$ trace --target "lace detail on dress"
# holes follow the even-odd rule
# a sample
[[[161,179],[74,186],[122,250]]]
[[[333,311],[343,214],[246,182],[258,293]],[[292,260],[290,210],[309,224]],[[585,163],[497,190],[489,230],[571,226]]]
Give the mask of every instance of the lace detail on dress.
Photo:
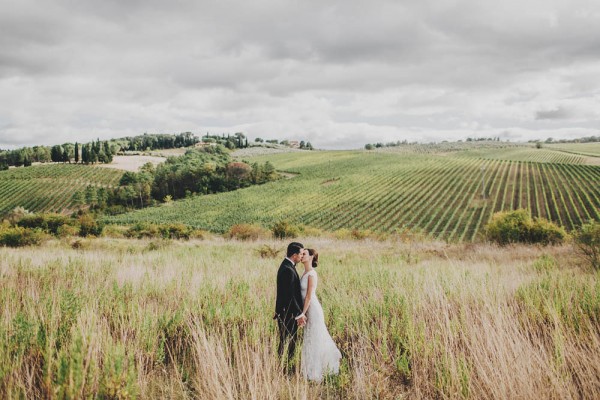
[[[304,339],[302,351],[302,363],[301,370],[303,374],[307,379],[320,382],[325,374],[338,374],[341,354],[330,335],[325,324],[323,310],[316,294],[318,279],[317,272],[313,270],[301,277],[301,288],[303,300],[306,298],[308,283],[308,276],[313,276],[313,284],[314,288],[312,293],[311,302],[306,314],[307,318],[307,323],[304,328]]]

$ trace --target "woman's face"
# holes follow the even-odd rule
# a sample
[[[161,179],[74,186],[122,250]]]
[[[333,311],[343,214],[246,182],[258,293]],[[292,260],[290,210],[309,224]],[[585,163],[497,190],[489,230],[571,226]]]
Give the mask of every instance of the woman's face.
[[[301,262],[305,263],[310,262],[312,261],[312,257],[307,249],[304,249],[302,256]]]

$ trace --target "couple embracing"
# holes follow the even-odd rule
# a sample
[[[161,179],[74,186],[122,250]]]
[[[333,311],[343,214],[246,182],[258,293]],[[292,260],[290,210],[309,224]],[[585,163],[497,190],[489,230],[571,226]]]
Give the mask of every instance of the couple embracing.
[[[277,274],[277,286],[276,309],[274,319],[278,321],[279,335],[279,343],[278,352],[281,357],[285,357],[286,347],[288,362],[294,357],[299,327],[304,329],[301,363],[301,372],[307,379],[320,382],[325,374],[338,374],[341,354],[332,339],[326,327],[322,307],[316,295],[318,277],[315,269],[318,265],[318,253],[313,249],[305,249],[301,243],[293,242],[288,245],[286,258],[282,262]],[[295,269],[297,263],[302,263],[304,267],[304,272],[301,278]]]

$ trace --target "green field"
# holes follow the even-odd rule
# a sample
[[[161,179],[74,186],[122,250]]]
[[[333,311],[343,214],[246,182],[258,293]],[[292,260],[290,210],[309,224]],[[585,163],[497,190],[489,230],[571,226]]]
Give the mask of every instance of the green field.
[[[117,185],[124,172],[113,169],[80,165],[58,164],[40,165],[28,167],[16,168],[0,172],[0,216],[19,206],[23,207],[32,212],[62,212],[71,208],[73,195],[76,191],[84,189],[88,185],[107,187]]]
[[[543,148],[539,149],[524,146],[520,147],[481,150],[472,150],[461,153],[471,157],[476,157],[488,159],[514,161],[531,162],[538,162],[564,164],[588,164],[589,157],[579,155],[556,150]]]
[[[111,218],[110,222],[131,224],[139,221],[188,223],[198,228],[221,232],[238,223],[253,223],[268,226],[281,219],[330,231],[344,228],[388,232],[408,229],[420,231],[433,238],[455,241],[474,241],[494,211],[528,208],[533,215],[547,218],[571,229],[590,219],[600,220],[600,167],[576,164],[483,159],[463,153],[421,154],[398,152],[336,151],[316,151],[255,157],[248,161],[271,161],[277,169],[298,175],[291,178],[234,192],[192,198]],[[538,156],[538,149],[530,148],[530,154]],[[485,198],[482,194],[482,179],[485,184]]]
[[[544,144],[545,147],[552,149],[578,154],[595,157],[600,157],[600,143],[596,142],[590,143],[566,143],[548,144]]]

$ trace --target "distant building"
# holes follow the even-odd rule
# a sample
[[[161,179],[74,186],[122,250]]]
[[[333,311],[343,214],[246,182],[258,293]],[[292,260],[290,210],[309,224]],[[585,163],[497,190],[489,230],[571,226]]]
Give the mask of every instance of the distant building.
[[[299,141],[289,141],[289,147],[294,148],[299,148],[300,146],[300,145]]]

